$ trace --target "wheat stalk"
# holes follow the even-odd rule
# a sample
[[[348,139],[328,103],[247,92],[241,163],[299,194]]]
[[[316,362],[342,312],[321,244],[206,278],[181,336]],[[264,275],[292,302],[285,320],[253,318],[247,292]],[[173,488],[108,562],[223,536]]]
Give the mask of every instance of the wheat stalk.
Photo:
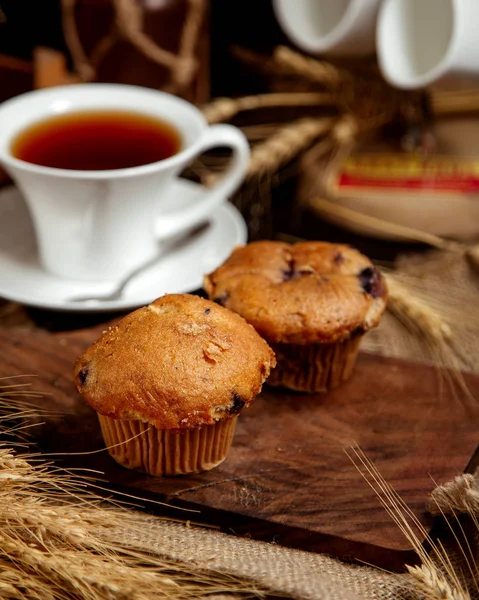
[[[452,329],[434,309],[429,305],[413,295],[409,289],[396,277],[390,273],[385,273],[388,289],[388,309],[396,315],[408,327],[412,327],[434,344],[440,346],[449,345],[453,337]]]
[[[249,67],[267,75],[273,75],[282,76],[291,74],[288,69],[285,69],[280,65],[269,55],[261,54],[244,47],[233,45],[230,49],[231,54],[242,62],[249,66]]]
[[[319,83],[330,89],[336,90],[352,78],[349,73],[334,66],[331,63],[306,57],[285,46],[280,46],[275,49],[273,56],[274,61],[285,70],[295,74],[312,82]]]
[[[250,163],[247,175],[249,177],[272,174],[296,157],[300,152],[310,146],[313,141],[329,132],[336,121],[332,118],[324,118],[304,118],[287,125],[280,129],[264,142],[255,146],[252,150]]]
[[[379,231],[383,234],[388,234],[400,238],[405,241],[412,241],[419,242],[438,249],[462,254],[468,261],[471,266],[475,271],[479,272],[479,244],[468,244],[447,239],[437,235],[421,231],[409,226],[406,226],[384,220],[374,216],[365,214],[339,204],[333,200],[322,197],[316,196],[307,201],[312,208],[351,223]]]
[[[452,564],[447,552],[440,541],[434,541],[412,511],[393,488],[387,483],[375,466],[359,448],[351,447],[346,453],[366,482],[375,493],[383,507],[417,553],[422,563],[419,567],[406,566],[411,578],[411,586],[413,590],[421,592],[427,599],[436,600],[472,600],[463,574],[455,570]],[[475,587],[479,591],[475,574],[476,567],[467,551],[459,546],[468,570],[472,575],[472,580]],[[427,541],[431,551],[426,550],[423,540]]]
[[[249,167],[245,179],[260,178],[277,173],[281,167],[292,161],[299,154],[310,146],[317,139],[333,130],[337,120],[329,117],[312,118],[303,118],[278,128],[273,134],[263,141],[259,142],[252,148]],[[205,173],[202,166],[197,165],[196,169],[205,185],[213,185],[219,177],[217,172]],[[318,148],[324,155],[336,146],[334,139],[325,138],[318,143]],[[212,165],[216,172],[217,165]],[[220,161],[222,167],[223,161]]]
[[[335,105],[334,98],[329,94],[317,92],[305,92],[303,93],[273,93],[256,95],[237,98],[218,98],[203,107],[202,111],[209,123],[217,123],[229,120],[239,113],[264,108],[280,107],[319,106],[328,106]]]
[[[309,202],[312,207],[320,210],[350,222],[375,229],[387,234],[393,235],[407,241],[417,241],[439,249],[453,251],[459,251],[464,252],[464,245],[450,240],[409,227],[390,222],[373,216],[364,214],[349,208],[340,205],[335,201],[320,197],[314,197]]]
[[[425,343],[434,362],[442,367],[440,373],[450,384],[453,391],[455,382],[463,392],[463,396],[472,406],[476,404],[476,400],[471,393],[464,379],[461,369],[461,348],[453,333],[451,325],[445,320],[444,316],[429,303],[422,300],[413,289],[404,282],[408,278],[403,278],[400,273],[396,273],[384,271],[388,288],[388,302],[387,309],[412,333],[417,335]]]

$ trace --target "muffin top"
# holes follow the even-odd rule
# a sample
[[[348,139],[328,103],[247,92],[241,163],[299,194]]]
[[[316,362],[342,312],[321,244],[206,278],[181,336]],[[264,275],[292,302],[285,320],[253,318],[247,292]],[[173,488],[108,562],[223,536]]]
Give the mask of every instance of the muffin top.
[[[119,419],[134,419],[150,423],[158,428],[178,431],[202,427],[233,416],[252,402],[275,363],[274,353],[267,344],[242,317],[206,299],[185,294],[163,296],[147,306],[132,312],[108,330],[77,359],[74,369],[75,385],[90,406],[100,414]]]
[[[211,299],[241,315],[269,342],[302,344],[335,342],[366,331],[377,325],[385,309],[387,292],[384,278],[368,258],[349,246],[322,242],[304,242],[293,245],[270,241],[260,241],[236,248],[225,263],[204,279],[204,287]]]

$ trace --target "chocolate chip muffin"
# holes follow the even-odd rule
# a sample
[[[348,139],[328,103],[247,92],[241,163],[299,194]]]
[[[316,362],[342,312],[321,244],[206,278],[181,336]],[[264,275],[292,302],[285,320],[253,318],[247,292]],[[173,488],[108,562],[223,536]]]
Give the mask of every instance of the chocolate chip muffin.
[[[322,242],[305,242],[292,245],[279,242],[261,241],[236,248],[225,263],[204,279],[204,287],[210,298],[244,317],[272,347],[276,354],[278,363],[267,383],[305,392],[318,392],[336,387],[351,375],[356,359],[361,338],[370,329],[377,326],[385,309],[387,293],[384,279],[368,258],[349,246]]]
[[[241,316],[196,295],[167,295],[128,315],[107,331],[77,359],[74,369],[74,380],[78,390],[97,413],[105,442],[112,457],[124,466],[145,471],[155,476],[180,474],[209,470],[223,461],[229,450],[240,411],[251,404],[275,363],[274,354],[267,344]]]

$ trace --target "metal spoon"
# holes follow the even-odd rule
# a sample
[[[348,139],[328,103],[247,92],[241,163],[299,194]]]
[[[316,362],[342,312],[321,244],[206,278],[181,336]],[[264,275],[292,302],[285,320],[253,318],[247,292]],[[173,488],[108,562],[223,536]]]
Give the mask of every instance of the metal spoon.
[[[189,231],[162,243],[160,252],[144,263],[136,267],[121,280],[113,291],[107,294],[99,295],[77,295],[66,298],[65,301],[74,303],[77,302],[107,302],[121,299],[125,289],[130,282],[139,274],[157,262],[162,257],[189,244],[206,231],[210,226],[210,222],[204,222]]]

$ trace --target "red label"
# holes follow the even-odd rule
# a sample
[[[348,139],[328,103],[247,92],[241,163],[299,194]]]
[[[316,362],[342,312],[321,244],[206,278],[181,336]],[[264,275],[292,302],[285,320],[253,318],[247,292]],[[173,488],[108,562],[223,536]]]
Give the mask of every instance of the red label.
[[[461,159],[449,157],[432,157],[424,158],[406,155],[358,155],[349,158],[339,171],[336,184],[339,189],[382,189],[456,192],[470,194],[479,192],[479,161],[474,159]]]

